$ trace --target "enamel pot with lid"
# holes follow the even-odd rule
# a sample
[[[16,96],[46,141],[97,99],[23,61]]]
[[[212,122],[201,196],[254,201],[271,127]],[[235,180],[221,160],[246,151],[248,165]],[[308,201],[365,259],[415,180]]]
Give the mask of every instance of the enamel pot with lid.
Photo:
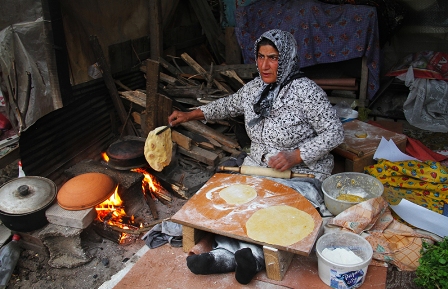
[[[43,177],[35,176],[26,176],[9,181],[0,187],[0,219],[6,227],[13,231],[24,232],[30,232],[41,228],[48,223],[45,213],[47,209],[54,203],[57,193],[57,187],[55,183],[50,180]]]

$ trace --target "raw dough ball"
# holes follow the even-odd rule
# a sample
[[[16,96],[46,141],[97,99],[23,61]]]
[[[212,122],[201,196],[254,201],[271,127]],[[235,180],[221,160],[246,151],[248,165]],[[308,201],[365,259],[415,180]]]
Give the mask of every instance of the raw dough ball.
[[[155,170],[159,172],[162,171],[165,166],[169,165],[172,157],[172,150],[171,129],[168,129],[160,134],[156,136],[156,132],[166,127],[164,126],[155,129],[149,133],[145,142],[144,153],[146,159],[150,166]]]
[[[285,246],[288,246],[298,242],[309,235],[314,229],[314,220],[309,214],[291,206],[283,205],[278,205],[258,210],[247,220],[246,224],[247,234],[251,239],[270,244]]]
[[[237,185],[232,185],[225,188],[225,189],[221,190],[219,194],[221,198],[225,200],[228,204],[239,205],[246,203],[254,199],[257,195],[257,194],[256,190],[252,187],[248,185],[240,184],[235,184]]]

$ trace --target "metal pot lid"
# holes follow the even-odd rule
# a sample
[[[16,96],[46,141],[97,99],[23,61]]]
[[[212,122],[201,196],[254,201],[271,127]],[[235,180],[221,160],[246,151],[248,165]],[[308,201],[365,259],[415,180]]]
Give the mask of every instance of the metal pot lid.
[[[26,176],[20,178],[14,179],[6,183],[0,187],[0,211],[7,214],[16,215],[20,215],[29,214],[40,210],[52,202],[56,197],[57,191],[57,187],[55,183],[47,178],[36,176]]]

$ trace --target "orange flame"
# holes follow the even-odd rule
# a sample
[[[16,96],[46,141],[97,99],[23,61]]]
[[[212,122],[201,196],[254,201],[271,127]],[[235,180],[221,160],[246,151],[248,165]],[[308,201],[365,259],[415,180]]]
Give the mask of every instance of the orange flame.
[[[135,230],[139,228],[133,225],[134,221],[134,216],[127,216],[123,206],[123,202],[118,193],[118,185],[113,194],[106,200],[100,204],[95,207],[97,214],[97,220],[104,223],[113,226],[123,229]],[[126,241],[131,235],[126,233],[121,233],[118,242],[121,244],[125,243]]]
[[[105,160],[107,163],[109,160],[109,158],[106,152],[102,152],[104,153],[101,153],[103,160]]]

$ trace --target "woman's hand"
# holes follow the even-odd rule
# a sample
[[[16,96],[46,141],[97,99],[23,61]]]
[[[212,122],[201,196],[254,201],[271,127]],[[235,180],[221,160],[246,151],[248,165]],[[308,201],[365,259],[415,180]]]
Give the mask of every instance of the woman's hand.
[[[189,112],[173,111],[173,112],[168,118],[168,122],[171,126],[175,126],[181,123],[187,122],[193,120],[200,120],[204,119],[204,115],[200,109],[196,109],[194,110]]]
[[[289,169],[295,166],[303,161],[301,158],[300,151],[301,150],[297,149],[293,151],[282,151],[275,155],[270,157],[268,161],[269,168],[270,167],[276,169],[280,171],[284,171]]]

